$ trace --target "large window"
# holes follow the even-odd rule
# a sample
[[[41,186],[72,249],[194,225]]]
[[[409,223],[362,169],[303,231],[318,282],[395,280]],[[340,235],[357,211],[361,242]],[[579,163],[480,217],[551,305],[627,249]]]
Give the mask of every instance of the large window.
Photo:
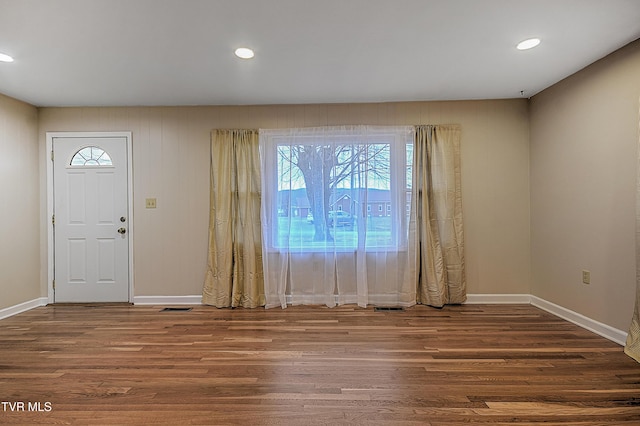
[[[412,148],[413,138],[405,132],[395,133],[392,128],[374,128],[358,134],[362,126],[328,134],[314,129],[304,129],[293,133],[289,131],[268,131],[262,154],[270,160],[265,177],[267,184],[262,199],[267,201],[269,220],[268,240],[272,249],[293,248],[312,251],[324,249],[329,246],[350,251],[361,245],[368,249],[398,248],[406,245],[408,214],[410,202]]]

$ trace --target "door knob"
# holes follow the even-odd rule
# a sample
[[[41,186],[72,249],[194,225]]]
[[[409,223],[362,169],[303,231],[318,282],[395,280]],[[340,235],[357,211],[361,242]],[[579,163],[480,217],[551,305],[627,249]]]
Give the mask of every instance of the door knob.
[[[121,234],[125,234],[126,233],[126,229],[123,227],[120,228],[116,231]]]

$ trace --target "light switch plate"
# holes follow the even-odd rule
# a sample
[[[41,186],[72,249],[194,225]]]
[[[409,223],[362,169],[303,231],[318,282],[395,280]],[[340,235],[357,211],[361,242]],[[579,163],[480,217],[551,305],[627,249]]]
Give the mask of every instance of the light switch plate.
[[[157,205],[156,202],[156,198],[146,198],[145,204],[147,209],[155,209]]]

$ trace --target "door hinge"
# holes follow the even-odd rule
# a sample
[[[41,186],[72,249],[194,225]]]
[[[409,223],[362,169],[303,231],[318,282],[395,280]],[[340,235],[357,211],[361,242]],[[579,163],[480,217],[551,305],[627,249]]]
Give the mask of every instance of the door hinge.
[[[51,160],[53,163],[54,159],[54,152],[52,149],[51,154]]]
[[[52,225],[55,225],[55,215],[52,215]]]
[[[55,278],[52,282],[52,287],[55,291],[55,286],[56,288],[55,283]]]

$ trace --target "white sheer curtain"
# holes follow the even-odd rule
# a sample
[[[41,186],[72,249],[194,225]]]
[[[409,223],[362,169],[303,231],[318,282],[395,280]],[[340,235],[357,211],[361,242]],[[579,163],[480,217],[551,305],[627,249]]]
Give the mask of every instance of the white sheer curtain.
[[[261,218],[263,226],[263,249],[266,307],[285,306],[289,304],[322,304],[333,306],[337,304],[354,303],[364,307],[369,304],[381,306],[412,306],[416,299],[416,258],[408,253],[411,171],[414,127],[343,126],[333,127],[269,130],[260,130],[261,168],[263,172]]]

